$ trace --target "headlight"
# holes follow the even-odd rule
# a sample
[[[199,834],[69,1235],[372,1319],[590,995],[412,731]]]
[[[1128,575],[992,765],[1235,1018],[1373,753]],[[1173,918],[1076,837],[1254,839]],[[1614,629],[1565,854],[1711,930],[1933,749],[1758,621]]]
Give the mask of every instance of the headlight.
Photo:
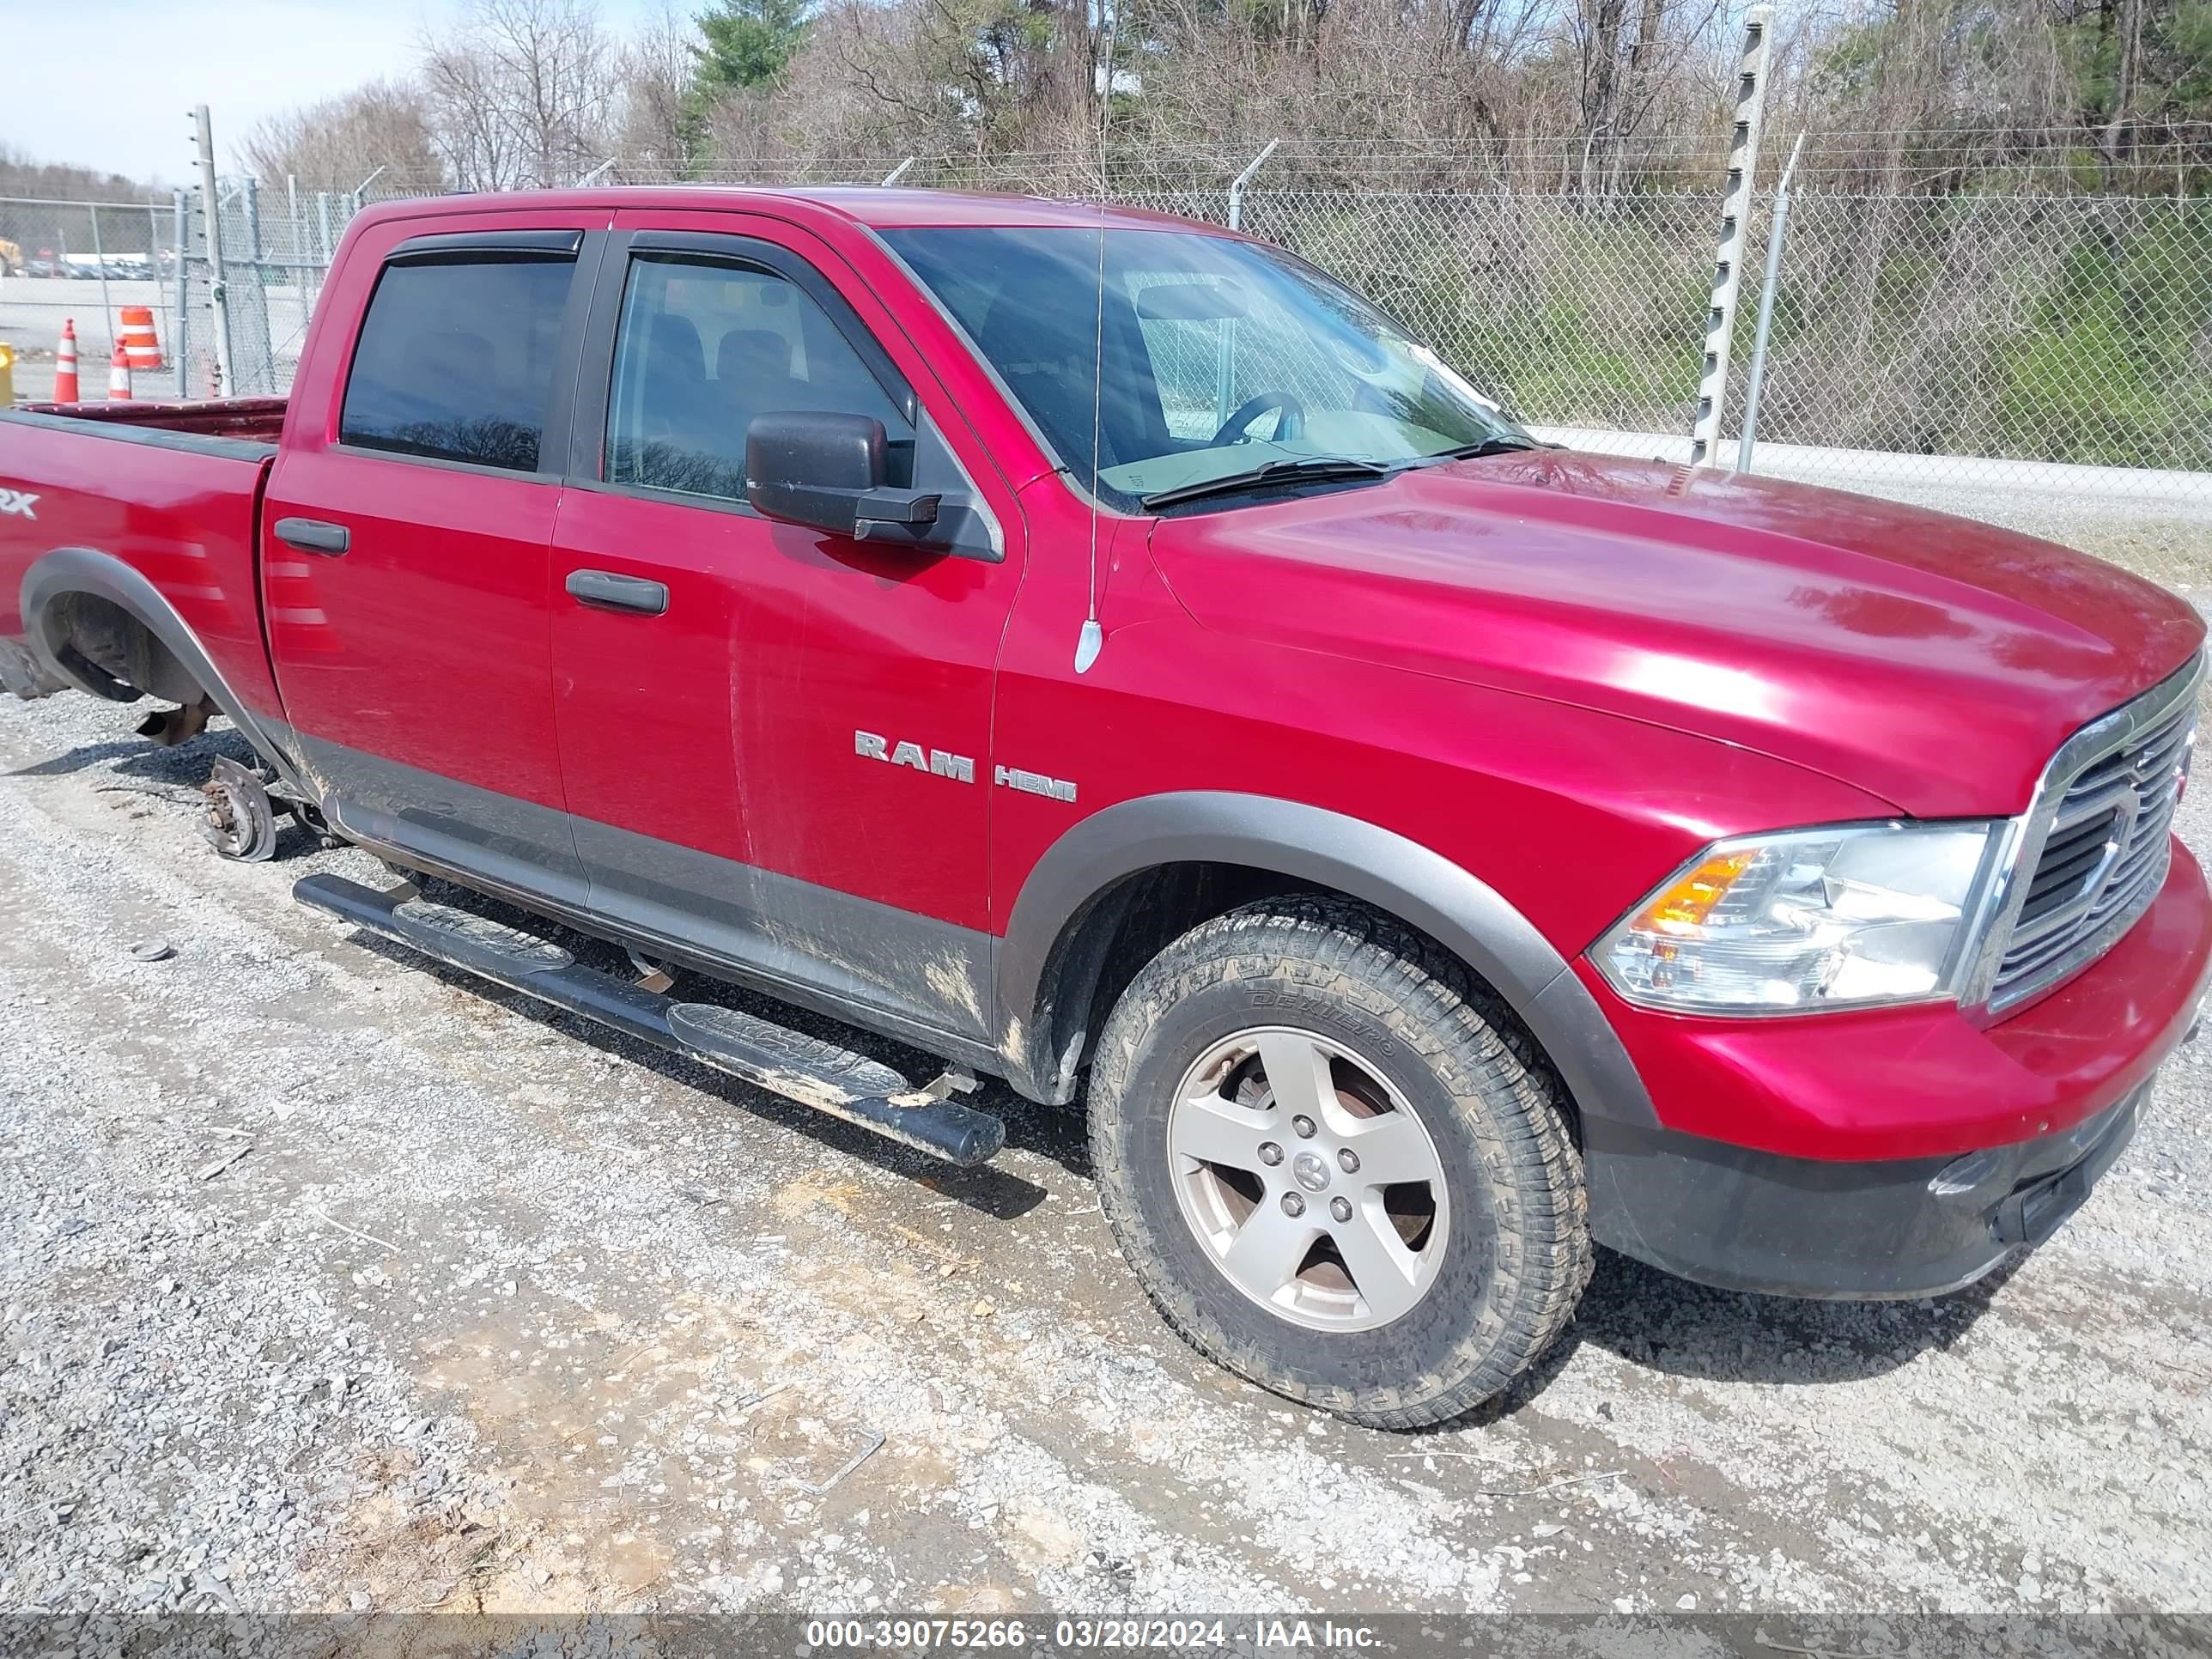
[[[1651,895],[1603,939],[1591,954],[1601,972],[1625,997],[1644,1006],[1684,1012],[1810,1010],[1933,999],[1955,994],[1984,884],[1990,878],[1992,823],[1854,826],[1748,836],[1718,842]]]

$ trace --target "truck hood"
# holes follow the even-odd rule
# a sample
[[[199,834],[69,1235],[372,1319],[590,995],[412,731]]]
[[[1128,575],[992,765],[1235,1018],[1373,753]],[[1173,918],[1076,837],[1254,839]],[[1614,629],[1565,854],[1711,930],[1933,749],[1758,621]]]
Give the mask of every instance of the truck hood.
[[[1543,450],[1416,470],[1379,485],[1161,521],[1152,544],[1162,575],[1202,626],[1603,710],[1745,746],[1829,775],[1918,817],[2009,814],[2024,807],[2040,769],[2068,734],[2183,666],[2201,647],[2205,628],[2194,611],[2165,590],[2057,544],[1968,520],[1840,492],[1655,463]]]

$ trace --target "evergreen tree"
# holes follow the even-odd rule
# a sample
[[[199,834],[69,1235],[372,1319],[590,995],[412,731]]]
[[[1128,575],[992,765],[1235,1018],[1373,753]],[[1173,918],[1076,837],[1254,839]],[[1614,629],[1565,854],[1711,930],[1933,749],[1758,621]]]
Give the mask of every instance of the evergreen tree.
[[[803,40],[813,16],[809,0],[720,0],[697,19],[705,44],[697,49],[697,94],[705,103],[732,89],[760,87],[778,78]]]

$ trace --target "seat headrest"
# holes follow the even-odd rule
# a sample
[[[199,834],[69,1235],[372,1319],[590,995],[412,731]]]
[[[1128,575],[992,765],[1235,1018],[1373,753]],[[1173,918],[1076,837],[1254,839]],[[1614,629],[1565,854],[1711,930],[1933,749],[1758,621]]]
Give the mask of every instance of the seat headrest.
[[[793,370],[793,349],[787,338],[772,331],[757,329],[732,329],[724,333],[718,346],[716,377],[725,382],[742,382],[765,379],[777,382],[789,381]]]

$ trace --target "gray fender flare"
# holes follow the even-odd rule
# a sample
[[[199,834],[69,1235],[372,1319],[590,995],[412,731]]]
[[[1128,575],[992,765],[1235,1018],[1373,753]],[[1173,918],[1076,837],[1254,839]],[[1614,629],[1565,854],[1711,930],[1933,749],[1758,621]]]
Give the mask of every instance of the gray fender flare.
[[[1004,1049],[1018,1086],[1032,1085],[1038,1098],[1069,1099],[1085,1031],[1055,1054],[1050,1030],[1055,1002],[1073,994],[1087,1000],[1101,963],[1060,964],[1054,960],[1070,923],[1122,879],[1158,866],[1206,861],[1238,865],[1337,890],[1399,918],[1455,954],[1510,1005],[1553,1061],[1582,1115],[1653,1127],[1658,1122],[1646,1089],[1608,1020],[1561,955],[1495,888],[1434,850],[1374,823],[1297,802],[1227,792],[1184,792],[1141,798],[1106,808],[1073,828],[1046,852],[1019,890],[998,956],[997,977],[1002,1017],[1010,1020]],[[1069,987],[1069,971],[1091,981]]]
[[[282,737],[282,727],[256,714],[236,694],[194,632],[147,577],[114,556],[81,547],[63,547],[42,556],[26,570],[20,589],[20,611],[31,649],[41,665],[75,688],[108,701],[130,701],[117,695],[116,683],[89,663],[72,663],[63,655],[49,626],[56,602],[70,595],[88,594],[111,602],[144,626],[169,652],[247,738],[260,756],[295,784],[304,783]]]

